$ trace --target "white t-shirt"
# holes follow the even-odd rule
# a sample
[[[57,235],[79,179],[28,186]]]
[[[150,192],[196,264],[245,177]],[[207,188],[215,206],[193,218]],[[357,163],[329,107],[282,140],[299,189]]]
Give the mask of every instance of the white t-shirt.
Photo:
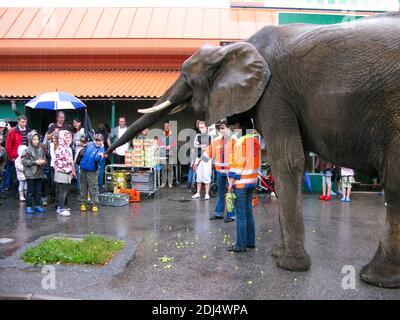
[[[342,167],[341,168],[341,176],[354,176],[354,172],[353,169]]]
[[[126,143],[115,149],[115,153],[120,156],[125,156],[125,150],[126,152],[129,148],[129,142]],[[127,127],[121,128],[119,126],[118,131],[118,139],[127,131]]]

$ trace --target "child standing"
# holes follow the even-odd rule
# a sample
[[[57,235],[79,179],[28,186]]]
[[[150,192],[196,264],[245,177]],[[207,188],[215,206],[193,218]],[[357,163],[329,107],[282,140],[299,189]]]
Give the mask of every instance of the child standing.
[[[55,151],[54,168],[55,171],[54,180],[57,183],[59,191],[58,202],[58,206],[56,212],[62,216],[70,216],[70,209],[65,207],[66,203],[66,199],[68,194],[72,178],[76,176],[75,171],[73,155],[71,146],[72,140],[72,133],[67,130],[60,130],[58,133],[58,145]]]
[[[26,212],[27,214],[40,213],[44,213],[45,209],[42,207],[41,196],[42,179],[44,178],[44,168],[46,161],[46,157],[43,150],[39,145],[40,144],[39,135],[35,130],[27,134],[28,147],[22,155],[21,158],[24,169],[24,173],[27,183]],[[34,201],[34,208],[32,208],[32,197]]]
[[[95,134],[95,141],[87,144],[86,148],[81,150],[81,152],[84,152],[80,161],[81,182],[80,195],[80,211],[86,211],[86,208],[88,193],[90,198],[93,203],[92,208],[92,212],[98,212],[99,195],[98,184],[98,172],[99,162],[102,160],[104,152],[105,152],[103,142],[103,134]]]
[[[350,196],[352,185],[355,182],[354,177],[354,172],[352,169],[343,167],[341,169],[341,180],[343,196],[341,200],[343,202],[349,202],[351,201]]]
[[[27,148],[28,147],[24,145],[20,145],[18,148],[18,156],[15,161],[15,165],[16,169],[17,177],[19,184],[19,198],[22,203],[26,200],[25,197],[24,193],[26,193],[27,188],[27,184],[26,179],[24,173],[24,167],[22,163],[21,157]]]

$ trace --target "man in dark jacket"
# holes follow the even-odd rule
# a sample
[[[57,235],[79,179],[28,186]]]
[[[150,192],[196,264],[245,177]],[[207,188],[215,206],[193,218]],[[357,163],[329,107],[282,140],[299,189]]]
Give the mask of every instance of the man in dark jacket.
[[[45,136],[44,143],[47,143],[47,139],[48,140],[53,137],[54,133],[59,131],[62,130],[67,130],[73,133],[73,131],[72,127],[68,124],[65,123],[65,113],[62,111],[58,111],[57,114],[56,119],[56,123],[52,123],[49,127],[47,132]]]

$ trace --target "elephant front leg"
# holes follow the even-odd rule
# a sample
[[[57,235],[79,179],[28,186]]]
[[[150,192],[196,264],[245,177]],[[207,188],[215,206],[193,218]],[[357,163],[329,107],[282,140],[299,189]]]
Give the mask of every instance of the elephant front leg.
[[[275,174],[277,179],[277,188],[280,214],[279,214],[282,236],[282,242],[274,246],[272,250],[272,255],[277,258],[277,266],[284,269],[292,271],[305,271],[309,269],[311,265],[311,261],[309,256],[304,249],[304,225],[302,213],[302,204],[301,185],[305,162],[304,155],[300,139],[293,139],[292,141],[288,140],[283,144],[287,149],[281,150],[274,155],[271,154],[273,165],[273,174]]]
[[[385,188],[386,199],[388,204],[387,211],[387,215],[384,239],[380,243],[376,253],[370,263],[363,267],[360,273],[361,280],[369,284],[381,287],[392,288],[400,288],[400,193],[396,192],[395,194]]]

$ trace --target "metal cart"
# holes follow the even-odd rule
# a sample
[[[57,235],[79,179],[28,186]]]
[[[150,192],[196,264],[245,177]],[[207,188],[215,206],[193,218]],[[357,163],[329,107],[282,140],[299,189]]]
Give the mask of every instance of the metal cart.
[[[160,175],[157,169],[157,165],[153,167],[131,167],[131,188],[138,190],[142,194],[146,195],[145,199],[154,196],[155,192],[159,190],[160,186]]]
[[[112,165],[107,165],[105,169],[106,183],[105,182],[106,191],[110,192],[114,192],[114,179],[113,174],[116,172],[125,172],[130,174],[130,180],[127,188],[133,188],[138,190],[142,194],[146,195],[144,199],[146,199],[154,195],[155,192],[159,190],[160,186],[160,175],[157,170],[157,166],[151,167],[140,167],[128,166],[121,164],[110,164]]]

